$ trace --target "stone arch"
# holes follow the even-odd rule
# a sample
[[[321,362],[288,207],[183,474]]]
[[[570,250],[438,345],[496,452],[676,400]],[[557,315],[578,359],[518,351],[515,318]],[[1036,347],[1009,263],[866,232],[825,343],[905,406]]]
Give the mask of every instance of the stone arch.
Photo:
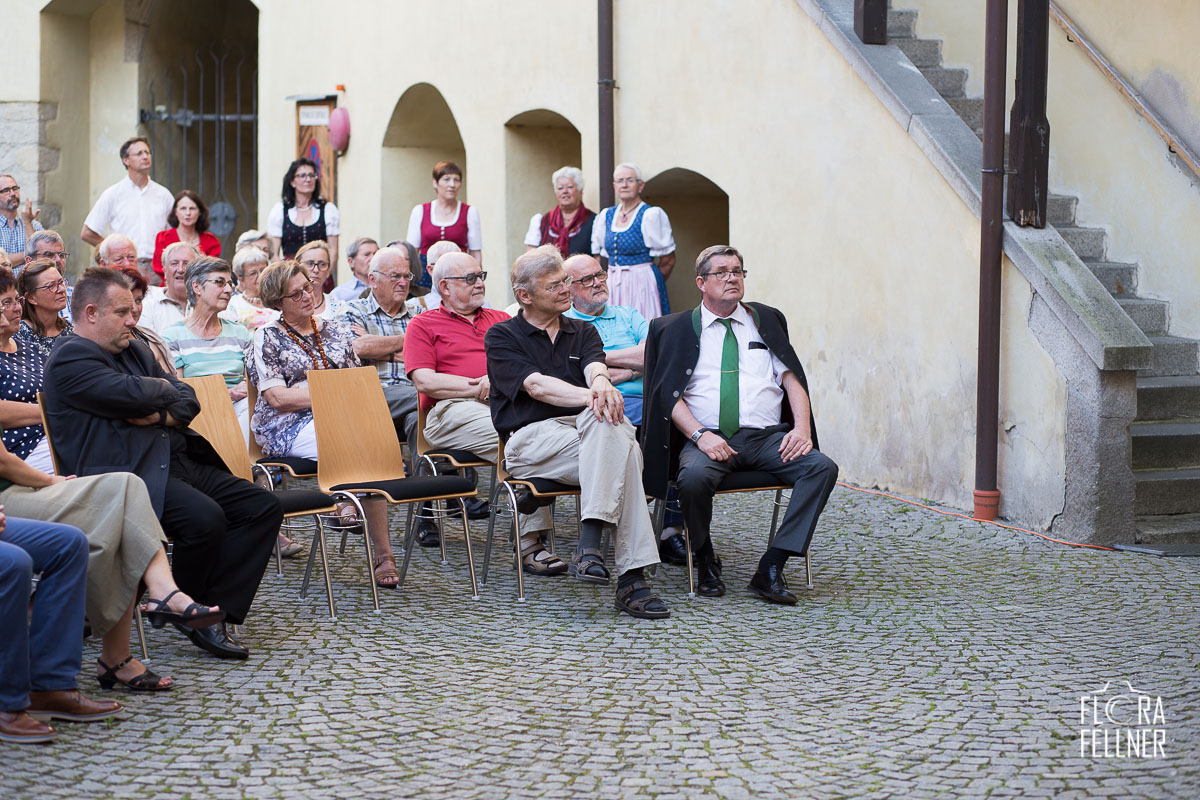
[[[672,311],[677,311],[694,307],[699,301],[700,296],[695,284],[694,262],[697,256],[704,248],[714,244],[729,244],[729,206],[727,193],[717,184],[698,172],[683,167],[674,167],[661,172],[646,182],[642,198],[648,203],[663,208],[669,218],[676,243],[676,267],[666,282]]]
[[[581,138],[578,129],[564,116],[546,109],[524,111],[505,122],[506,186],[505,200],[506,212],[506,264],[510,265],[527,248],[523,242],[531,217],[536,213],[544,213],[554,207],[555,201],[550,179],[554,171],[563,166],[581,166]],[[594,195],[596,183],[593,179],[584,186]]]
[[[415,205],[429,201],[435,197],[431,181],[431,168],[440,160],[454,161],[464,170],[464,180],[459,199],[468,203],[470,177],[464,144],[454,115],[440,91],[429,83],[418,83],[408,88],[397,101],[385,132],[382,144],[381,219],[381,243],[405,238],[411,210]]]

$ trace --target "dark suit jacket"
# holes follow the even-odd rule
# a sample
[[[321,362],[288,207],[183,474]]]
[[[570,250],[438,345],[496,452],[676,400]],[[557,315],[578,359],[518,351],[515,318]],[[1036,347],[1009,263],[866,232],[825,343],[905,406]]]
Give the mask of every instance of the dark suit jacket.
[[[651,320],[645,352],[645,393],[642,432],[644,455],[644,484],[647,494],[660,498],[665,496],[684,439],[671,421],[671,413],[677,401],[682,397],[699,357],[700,344],[693,318],[694,309]],[[743,303],[755,318],[760,335],[770,350],[798,379],[807,393],[808,387],[803,367],[789,340],[785,316],[778,309],[759,303]],[[791,409],[785,394],[782,411],[782,420],[792,422]],[[814,449],[817,445],[815,420],[810,419]]]
[[[161,370],[148,346],[134,339],[120,354],[112,355],[90,340],[77,335],[66,339],[56,347],[46,366],[43,386],[52,438],[64,471],[82,476],[121,471],[136,473],[146,483],[155,512],[161,516],[173,445],[197,461],[225,469],[223,462],[205,439],[189,429],[168,429],[160,425],[140,426],[124,422],[129,418],[140,418],[164,410],[183,423],[189,423],[201,410],[192,387]]]

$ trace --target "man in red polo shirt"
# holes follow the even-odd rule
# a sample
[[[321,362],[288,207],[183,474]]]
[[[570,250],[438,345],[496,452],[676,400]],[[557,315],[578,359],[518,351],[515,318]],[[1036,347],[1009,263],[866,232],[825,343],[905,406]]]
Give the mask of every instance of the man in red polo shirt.
[[[484,460],[496,462],[499,437],[492,423],[489,405],[490,390],[483,336],[492,325],[510,318],[506,312],[485,307],[485,274],[474,257],[465,253],[448,253],[437,259],[432,276],[433,285],[441,297],[441,304],[417,316],[409,323],[404,344],[404,363],[410,379],[420,393],[419,401],[427,411],[425,437],[431,447],[468,450]],[[551,529],[550,508],[542,507],[519,516],[523,570],[535,575],[557,575],[567,572],[567,564],[544,549],[541,534]]]

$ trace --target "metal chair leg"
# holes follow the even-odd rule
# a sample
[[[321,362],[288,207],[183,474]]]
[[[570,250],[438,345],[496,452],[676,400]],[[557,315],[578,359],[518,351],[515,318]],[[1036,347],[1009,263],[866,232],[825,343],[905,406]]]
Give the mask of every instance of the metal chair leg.
[[[688,595],[691,599],[695,597],[695,579],[693,566],[693,552],[690,537],[690,531],[685,523],[682,528],[686,547],[686,565],[688,580]]]
[[[810,590],[814,588],[812,577],[811,556],[811,552],[806,552],[804,556],[805,560],[806,582],[807,580],[806,588]]]
[[[772,522],[768,542],[768,547],[773,546],[773,542],[776,535],[779,515],[779,511],[781,507],[782,489],[777,489],[773,502],[773,511]]]
[[[458,498],[462,515],[462,522],[464,538],[468,561],[468,567],[470,575],[472,590],[472,599],[479,600],[479,592],[475,573],[474,562],[465,502],[462,498]]]
[[[378,592],[374,577],[374,553],[370,535],[369,524],[361,503],[357,497],[351,492],[334,492],[334,496],[343,497],[355,507],[362,523],[367,566],[367,573],[372,595],[374,610],[379,612]],[[343,531],[343,542],[347,534]]]
[[[404,544],[404,557],[397,589],[402,589],[406,578],[415,544],[415,538],[419,515],[414,516],[413,509],[416,503],[410,503],[405,531]]]
[[[503,484],[493,488],[490,498],[490,507],[488,529],[485,547],[485,553],[483,569],[480,582],[486,584],[490,563],[496,518],[497,516],[497,502],[499,498],[499,493],[501,488],[505,488],[507,484]]]
[[[275,540],[274,553],[277,569],[277,576],[283,576],[281,549],[279,541],[279,532],[277,532]]]
[[[149,660],[145,636],[144,625],[144,620],[141,613],[139,605],[135,597],[134,610],[134,620],[140,647],[142,654],[142,660]]]

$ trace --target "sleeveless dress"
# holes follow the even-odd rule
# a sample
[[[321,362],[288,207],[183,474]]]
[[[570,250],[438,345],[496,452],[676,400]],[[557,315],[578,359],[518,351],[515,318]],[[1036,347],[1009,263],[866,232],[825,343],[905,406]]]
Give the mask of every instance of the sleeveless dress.
[[[304,245],[311,241],[320,240],[327,240],[327,235],[325,217],[325,202],[319,202],[315,204],[318,211],[317,219],[311,224],[306,226],[299,226],[292,222],[289,214],[291,206],[284,202],[283,215],[283,223],[281,239],[281,251],[283,256],[289,259],[294,257],[296,252]]]
[[[427,252],[432,245],[440,241],[451,241],[458,245],[463,252],[469,252],[467,215],[470,207],[467,203],[459,203],[459,215],[449,226],[436,225],[432,220],[432,201],[422,204],[421,232],[419,248],[421,263],[420,278],[414,283],[419,286],[431,286],[431,279],[427,270]]]

